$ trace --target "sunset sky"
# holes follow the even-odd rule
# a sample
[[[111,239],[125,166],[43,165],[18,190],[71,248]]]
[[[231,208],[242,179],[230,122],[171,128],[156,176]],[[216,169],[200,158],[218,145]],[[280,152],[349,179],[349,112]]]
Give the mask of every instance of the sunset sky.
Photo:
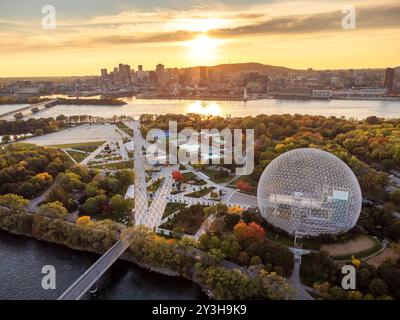
[[[383,67],[400,65],[400,2],[396,0],[360,0],[350,1],[288,0],[284,1],[258,0],[175,1],[149,0],[144,1],[76,0],[0,0],[0,77],[17,76],[51,76],[99,74],[99,69],[105,67],[109,69],[121,62],[130,64],[136,69],[138,64],[143,64],[146,70],[153,69],[158,62],[170,67],[180,67],[226,63],[255,62],[304,69],[310,67],[317,69]],[[41,25],[43,5],[53,4],[56,9],[57,30],[44,30]],[[356,30],[344,30],[341,25],[343,7],[350,4],[355,7],[357,15]]]

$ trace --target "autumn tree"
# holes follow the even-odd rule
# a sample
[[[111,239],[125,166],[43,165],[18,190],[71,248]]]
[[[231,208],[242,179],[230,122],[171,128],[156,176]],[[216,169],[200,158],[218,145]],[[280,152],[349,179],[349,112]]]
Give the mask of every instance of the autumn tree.
[[[234,233],[238,240],[242,241],[246,239],[251,239],[249,238],[256,240],[261,241],[265,239],[265,231],[261,226],[254,222],[247,224],[245,222],[241,221],[234,227]]]
[[[56,201],[56,202],[49,203],[41,205],[38,210],[37,214],[48,217],[49,218],[59,219],[63,219],[67,217],[68,213],[68,212],[64,206],[60,202]]]
[[[183,176],[181,172],[177,170],[178,171],[173,171],[172,174],[172,178],[176,181],[182,182],[181,181],[183,180]]]
[[[247,182],[242,180],[238,180],[240,181],[237,181],[236,185],[237,189],[238,189],[245,192],[249,193],[252,192],[253,188],[250,183]]]

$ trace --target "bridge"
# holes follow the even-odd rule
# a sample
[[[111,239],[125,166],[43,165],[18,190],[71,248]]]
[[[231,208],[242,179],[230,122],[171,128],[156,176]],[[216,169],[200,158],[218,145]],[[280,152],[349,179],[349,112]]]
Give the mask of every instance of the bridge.
[[[129,247],[130,243],[126,240],[119,240],[98,260],[79,278],[57,299],[60,300],[78,300],[82,298],[98,280],[113,264]]]
[[[51,99],[53,100],[48,100],[43,102],[31,105],[14,110],[1,114],[0,115],[0,119],[7,118],[11,118],[15,115],[21,112],[22,116],[32,114],[40,111],[46,108],[56,105],[59,101],[56,99]],[[37,108],[38,111],[34,112],[32,109]]]
[[[157,192],[150,208],[148,208],[147,191],[147,187],[143,155],[143,148],[146,144],[140,133],[140,121],[134,121],[128,124],[133,128],[134,136],[134,163],[135,179],[134,183],[135,193],[135,207],[132,213],[132,220],[137,225],[144,225],[151,229],[156,229],[159,225],[167,202],[167,198],[170,193],[172,184],[172,168],[168,171],[164,181]],[[100,278],[113,264],[130,246],[130,242],[127,237],[118,241],[78,279],[57,299],[60,300],[80,300]]]

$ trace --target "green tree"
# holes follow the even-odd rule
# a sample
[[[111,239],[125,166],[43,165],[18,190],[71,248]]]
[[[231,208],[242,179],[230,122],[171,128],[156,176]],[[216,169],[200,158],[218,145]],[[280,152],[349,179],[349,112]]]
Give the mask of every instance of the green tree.
[[[378,278],[376,278],[372,280],[369,286],[369,290],[373,295],[378,296],[387,295],[388,292],[387,287],[382,279]]]
[[[122,195],[117,194],[112,197],[110,203],[111,209],[114,214],[122,214],[127,213],[130,208],[131,208],[130,201],[121,196]]]
[[[259,256],[253,256],[250,260],[250,265],[254,266],[262,264],[262,262]]]
[[[6,207],[10,209],[11,209],[11,211],[15,213],[19,213],[25,210],[25,207],[28,205],[29,201],[18,195],[14,194],[6,194],[0,196],[0,206]]]
[[[11,142],[11,138],[10,135],[3,135],[2,138],[1,142],[2,144],[6,144]]]
[[[61,202],[56,201],[56,202],[49,203],[41,205],[38,210],[37,214],[43,216],[45,216],[49,218],[62,219],[66,218],[68,214],[68,212]]]

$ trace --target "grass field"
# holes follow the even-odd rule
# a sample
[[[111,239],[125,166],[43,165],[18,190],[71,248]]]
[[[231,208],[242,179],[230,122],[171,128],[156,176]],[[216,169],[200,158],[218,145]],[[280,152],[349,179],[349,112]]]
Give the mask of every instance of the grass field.
[[[350,260],[353,255],[360,259],[367,257],[382,249],[381,243],[376,239],[370,236],[363,235],[353,239],[333,244],[321,246],[321,250],[324,250],[328,252],[330,256],[336,260]]]
[[[203,222],[207,217],[204,211],[204,207],[196,208],[197,209],[191,208],[184,209],[180,212],[171,220],[162,225],[161,228],[164,228],[168,230],[173,230],[176,228],[181,230],[185,233],[190,235],[194,235],[198,231],[201,226]]]
[[[223,183],[227,182],[233,178],[233,176],[228,175],[224,177],[215,177],[216,172],[217,171],[205,168],[201,170],[201,171],[209,177],[210,177],[211,180],[216,183]]]
[[[183,182],[186,183],[189,181],[194,181],[196,186],[202,186],[206,184],[208,184],[203,180],[199,179],[196,175],[191,172],[186,172],[188,173],[183,174]]]
[[[133,160],[129,160],[131,161],[124,161],[115,163],[103,164],[97,165],[93,165],[93,167],[100,169],[118,170],[125,169],[133,169],[134,164]]]
[[[123,123],[119,122],[121,123],[116,123],[116,126],[120,129],[126,133],[130,136],[133,137],[133,129],[132,129],[128,127]]]
[[[73,149],[88,152],[90,153],[94,151],[99,147],[105,143],[105,141],[99,141],[95,142],[77,143],[69,144],[55,145],[51,147],[53,147],[63,149]]]
[[[210,187],[194,192],[184,195],[187,197],[198,198],[200,198],[206,195],[215,189],[214,187]]]
[[[167,203],[167,204],[162,218],[164,219],[165,218],[187,206],[186,204],[182,203],[174,203],[171,202]]]
[[[87,153],[78,152],[73,150],[67,150],[64,152],[67,152],[75,161],[79,163],[85,159],[89,154]]]

